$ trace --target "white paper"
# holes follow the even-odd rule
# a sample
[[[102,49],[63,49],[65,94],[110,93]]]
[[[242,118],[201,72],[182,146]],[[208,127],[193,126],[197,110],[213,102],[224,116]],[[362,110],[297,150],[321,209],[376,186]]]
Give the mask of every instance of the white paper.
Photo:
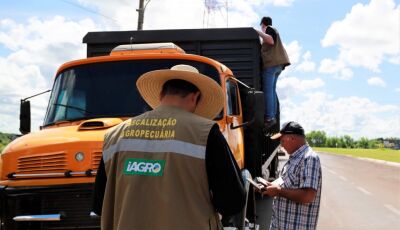
[[[283,181],[282,177],[280,177],[278,178],[272,182],[271,183],[275,185],[279,185],[279,186],[283,185],[284,181]]]

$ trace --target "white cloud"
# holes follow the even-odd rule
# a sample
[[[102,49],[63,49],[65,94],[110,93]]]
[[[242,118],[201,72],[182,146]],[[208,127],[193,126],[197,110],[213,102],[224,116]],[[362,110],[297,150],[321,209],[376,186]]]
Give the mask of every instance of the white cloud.
[[[7,98],[7,97],[0,96],[0,102],[2,106],[0,108],[0,131],[7,133],[19,133],[19,106],[21,97],[15,98],[17,97],[11,97]],[[31,123],[32,131],[38,130],[38,127],[43,124],[45,110],[46,110],[49,97],[49,94],[45,95],[30,99],[31,103]],[[34,92],[38,94],[38,91]],[[24,95],[23,97],[28,96]],[[29,96],[33,94],[27,95]]]
[[[300,46],[298,41],[295,40],[288,44],[284,44],[285,49],[288,55],[291,65],[294,65],[298,63],[300,58],[301,54],[302,47]]]
[[[286,7],[291,6],[294,1],[295,0],[264,0],[264,2],[272,5],[277,6]]]
[[[149,1],[145,9],[143,29],[148,30],[154,29],[197,28],[203,28],[230,27],[244,27],[259,23],[260,17],[256,12],[256,10],[269,5],[284,7],[291,6],[294,0],[228,0],[230,1],[221,0],[209,1],[215,3],[211,8],[206,8],[204,0],[170,0],[166,1]],[[139,0],[132,1],[122,0],[108,1],[110,0],[79,0],[79,3],[87,7],[92,7],[96,8],[102,16],[103,23],[108,29],[131,30],[136,30],[138,21],[138,12],[135,10],[139,8]]]
[[[400,65],[400,55],[392,57],[389,58],[389,62],[396,65]],[[400,43],[400,39],[399,37],[399,41]],[[399,45],[400,47],[400,44]]]
[[[395,92],[400,93],[400,88],[396,88],[395,91]]]
[[[316,66],[316,64],[310,60],[311,58],[311,53],[312,52],[308,51],[302,56],[303,59],[301,63],[297,66],[296,65],[296,70],[304,72],[311,72],[315,70]]]
[[[17,133],[18,129],[19,103],[20,99],[27,97],[51,88],[52,84],[52,80],[57,69],[63,63],[75,59],[85,57],[85,47],[82,43],[83,36],[89,31],[99,29],[92,20],[88,19],[74,22],[59,16],[47,20],[43,20],[38,18],[31,18],[25,24],[21,24],[9,19],[0,20],[0,44],[11,52],[6,57],[0,57],[0,100],[1,104],[0,109],[0,130],[4,132]],[[31,99],[32,129],[37,130],[38,126],[42,124],[48,100],[49,94],[36,97]]]
[[[43,76],[38,66],[34,65],[19,65],[14,62],[10,60],[6,59],[0,57],[0,96],[2,97],[27,96],[26,94],[35,93],[31,90],[43,90],[47,88],[49,84],[47,84],[46,80]]]
[[[197,28],[203,28],[226,27],[227,23],[231,27],[237,27],[250,26],[258,22],[260,19],[255,9],[268,3],[263,1],[257,0],[248,1],[242,0],[228,1],[228,6],[226,6],[226,1],[222,0],[217,1],[214,10],[207,10],[203,0],[169,0],[167,1],[150,1],[147,6],[145,11],[143,29],[148,30],[154,29]],[[122,30],[137,30],[138,13],[136,11],[139,5],[138,0],[133,1],[117,0],[119,1],[97,0],[79,0],[80,3],[86,6],[93,6],[99,10],[100,14],[105,15],[103,23],[107,25],[107,28],[116,28]],[[268,4],[282,5],[291,3],[294,0],[273,0]]]
[[[81,43],[83,35],[88,31],[103,30],[135,30],[137,26],[137,15],[138,1],[80,0],[82,4],[99,9],[99,12],[113,20],[102,17],[101,27],[90,19],[75,22],[61,17],[55,17],[48,20],[33,18],[23,24],[17,23],[9,19],[0,20],[0,44],[11,51],[11,54],[0,58],[0,131],[17,132],[19,99],[47,89],[51,86],[51,78],[59,64],[68,60],[85,57],[85,46]],[[295,77],[285,77],[285,73],[292,71],[311,71],[315,69],[309,50],[303,53],[298,41],[294,41],[285,46],[292,64],[281,76],[278,81],[278,93],[280,94],[282,110],[282,120],[296,120],[303,124],[307,131],[316,130],[326,130],[329,135],[348,135],[373,137],[384,136],[400,136],[400,109],[398,105],[388,105],[376,103],[368,99],[359,97],[337,98],[322,92],[310,93],[322,88],[326,83],[320,78],[303,80]],[[374,0],[368,5],[357,4],[342,21],[332,25],[323,41],[324,46],[339,46],[341,53],[337,60],[323,59],[318,72],[332,74],[339,79],[352,79],[353,73],[350,66],[368,66],[377,71],[381,60],[387,60],[394,64],[399,64],[400,56],[398,47],[393,47],[393,42],[388,40],[398,37],[398,32],[394,37],[391,26],[399,24],[392,22],[393,12],[398,13],[398,9],[386,8],[388,19],[368,16],[373,20],[383,23],[379,26],[368,25],[368,35],[374,27],[374,33],[369,36],[356,36],[362,30],[356,27],[352,15],[366,15],[365,10],[380,4]],[[171,0],[167,1],[150,2],[146,9],[144,29],[203,28],[204,1]],[[286,5],[293,4],[292,0],[275,1],[249,0],[229,1],[229,26],[247,26],[258,23],[260,18],[255,12],[254,8],[265,4]],[[32,99],[33,127],[41,124],[49,95]],[[208,23],[210,27],[226,27],[226,15],[223,8],[211,15]],[[305,94],[306,100],[299,102],[293,100]],[[337,30],[348,33],[347,37],[339,34]],[[362,54],[369,57],[358,58]],[[384,0],[385,4],[394,2]],[[372,46],[364,45],[370,43],[374,41]],[[357,59],[351,62],[350,57]],[[400,93],[400,87],[395,90]],[[359,64],[363,60],[366,64]],[[350,30],[354,26],[354,31]]]
[[[299,44],[299,42],[295,40],[296,41],[293,41],[288,44],[283,44],[288,55],[290,63],[292,63],[287,67],[286,67],[284,71],[280,74],[280,78],[284,78],[291,75],[295,70],[295,68],[299,62],[302,50],[302,48]]]
[[[116,1],[100,0],[80,0],[79,3],[103,16],[96,23],[91,19],[85,19],[77,21],[73,21],[60,16],[45,19],[37,17],[31,18],[22,24],[11,19],[0,19],[0,46],[10,52],[6,56],[0,57],[0,100],[2,104],[0,111],[1,120],[0,130],[10,132],[17,132],[17,126],[9,124],[18,124],[19,99],[26,97],[50,88],[55,71],[63,62],[85,57],[85,47],[82,43],[82,38],[88,31],[109,30],[135,30],[137,26],[137,16],[138,0],[132,1],[120,0]],[[155,2],[151,0],[146,8],[144,29],[183,28],[204,28],[205,17],[203,17],[205,12],[204,1],[200,0],[193,1],[177,0]],[[256,0],[249,3],[245,0],[229,1],[229,27],[248,26],[259,22],[259,17],[254,9],[266,3]],[[48,96],[41,96],[32,100],[32,126],[37,127],[42,123]],[[226,27],[226,9],[222,6],[220,9],[209,14],[208,27]],[[275,1],[274,4],[284,4],[290,1]]]
[[[382,78],[378,77],[372,77],[368,79],[367,82],[370,85],[374,86],[385,87],[386,85],[386,83]]]
[[[400,11],[400,5],[396,5],[395,0],[373,0],[368,4],[364,5],[360,3],[353,6],[351,10],[343,20],[334,22],[328,30],[325,36],[321,42],[323,47],[335,46],[339,46],[340,53],[338,59],[343,62],[351,66],[360,66],[374,71],[379,72],[379,67],[385,57],[391,60],[394,64],[400,53],[399,39],[400,31],[399,19]]]
[[[246,27],[259,23],[260,17],[255,11],[268,5],[279,6],[291,6],[294,0],[228,0],[230,1],[221,0],[209,1],[214,3],[211,8],[207,8],[203,0],[170,0],[166,1],[149,1],[145,9],[143,29],[147,30],[158,29],[167,29],[206,28],[231,27]],[[111,1],[107,0],[78,0],[79,3],[88,8],[95,8],[101,16],[102,22],[108,30],[114,29],[121,30],[136,30],[138,21],[138,12],[135,10],[139,8],[139,0],[132,1],[120,0]]]
[[[310,72],[315,71],[316,67],[316,65],[311,59],[311,52],[307,51],[303,53],[303,48],[296,39],[288,44],[283,44],[288,55],[291,64],[281,73],[280,78],[284,78],[290,76],[291,76],[296,72]]]
[[[28,97],[48,89],[51,85],[45,78],[41,72],[39,67],[35,65],[20,65],[8,59],[2,58],[0,57],[0,104],[1,102],[0,111],[0,129],[2,132],[17,133],[19,121],[19,109],[20,99]],[[43,123],[43,119],[49,95],[44,95],[31,99],[31,107],[32,127],[37,127]]]
[[[353,75],[353,71],[349,68],[346,65],[343,61],[339,60],[335,60],[324,58],[321,62],[320,66],[318,70],[321,73],[329,74],[333,74],[335,78],[343,80],[348,80],[352,79]]]
[[[245,0],[246,4],[254,6],[263,6],[272,5],[278,7],[288,7],[292,5],[295,0]],[[223,3],[228,2],[228,5],[238,0],[216,0]]]
[[[325,83],[322,79],[318,78],[310,80],[300,80],[299,78],[293,77],[280,77],[280,78],[277,83],[277,89],[279,96],[279,98],[283,99],[288,98],[294,95],[302,93],[303,94],[312,90],[323,87]]]
[[[302,102],[297,104],[293,102],[292,98],[286,98],[281,101],[281,108],[282,122],[292,120],[297,121],[303,125],[308,133],[313,130],[323,130],[330,136],[336,136],[349,135],[355,138],[359,138],[363,136],[371,138],[400,136],[400,106],[396,105],[384,105],[371,101],[370,99],[357,97],[336,98],[323,92],[315,92],[306,95],[307,99]]]
[[[0,27],[0,43],[13,52],[7,58],[13,62],[22,65],[38,65],[46,75],[51,73],[49,71],[55,72],[56,68],[65,61],[85,57],[85,47],[82,43],[82,38],[87,32],[98,28],[91,19],[86,19],[76,22],[67,20],[60,16],[56,16],[49,20],[42,20],[38,18],[30,18],[26,24],[18,24],[13,21],[8,19],[4,20],[6,25]]]

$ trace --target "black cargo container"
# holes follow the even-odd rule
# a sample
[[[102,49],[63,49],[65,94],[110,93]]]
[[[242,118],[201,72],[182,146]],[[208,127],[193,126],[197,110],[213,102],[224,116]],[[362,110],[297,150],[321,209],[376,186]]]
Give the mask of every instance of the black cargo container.
[[[259,37],[256,31],[252,28],[221,28],[219,29],[187,29],[165,30],[125,31],[117,31],[89,32],[83,39],[83,43],[87,43],[87,57],[92,57],[105,55],[109,55],[112,49],[121,44],[132,44],[149,43],[170,42],[174,43],[183,49],[186,53],[204,56],[219,61],[231,69],[235,77],[253,89],[241,87],[242,109],[243,107],[245,121],[250,121],[255,113],[254,108],[263,108],[263,95],[255,92],[261,90],[261,60],[260,51],[261,47]],[[265,162],[280,143],[264,137],[264,133],[261,131],[262,121],[257,119],[259,122],[245,128],[245,151],[252,154],[246,154],[245,165],[250,171],[253,176],[261,176],[261,164]],[[278,113],[278,123],[268,131],[272,133],[279,131],[279,110]],[[271,171],[273,178],[278,161],[274,160],[271,164],[272,169]],[[246,96],[250,93],[256,93],[257,100],[248,100]]]
[[[218,61],[224,64],[231,69],[237,78],[257,90],[261,89],[259,80],[260,72],[260,44],[258,35],[254,29],[250,28],[228,28],[226,29],[193,29],[171,30],[124,31],[112,32],[89,32],[83,39],[83,43],[87,43],[87,56],[90,57],[108,55],[112,49],[121,44],[130,44],[131,42],[135,44],[144,43],[172,42],[182,48],[186,53],[199,55],[208,57]]]

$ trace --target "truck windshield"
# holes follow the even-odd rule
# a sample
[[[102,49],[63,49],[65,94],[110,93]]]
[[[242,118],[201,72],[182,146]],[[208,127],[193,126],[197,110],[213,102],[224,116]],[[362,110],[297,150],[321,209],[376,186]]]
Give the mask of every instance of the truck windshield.
[[[169,69],[173,66],[179,64],[186,64],[191,65],[197,68],[199,72],[210,77],[220,84],[219,74],[217,70],[214,66],[205,63],[188,60],[136,60],[105,62],[88,64],[72,67],[63,71],[56,77],[49,103],[44,123],[45,126],[60,122],[102,117],[130,117],[138,115],[151,109],[141,97],[136,87],[136,81],[142,74],[152,70],[165,69]]]

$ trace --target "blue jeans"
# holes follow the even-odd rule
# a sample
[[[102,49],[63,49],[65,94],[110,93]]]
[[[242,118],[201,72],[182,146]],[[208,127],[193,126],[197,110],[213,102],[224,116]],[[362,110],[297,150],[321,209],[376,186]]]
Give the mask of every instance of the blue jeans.
[[[278,66],[274,66],[263,69],[262,75],[263,79],[263,88],[265,103],[265,116],[267,119],[271,119],[276,118],[277,108],[277,101],[276,86],[278,77],[282,71],[282,67],[283,66],[279,65]]]

